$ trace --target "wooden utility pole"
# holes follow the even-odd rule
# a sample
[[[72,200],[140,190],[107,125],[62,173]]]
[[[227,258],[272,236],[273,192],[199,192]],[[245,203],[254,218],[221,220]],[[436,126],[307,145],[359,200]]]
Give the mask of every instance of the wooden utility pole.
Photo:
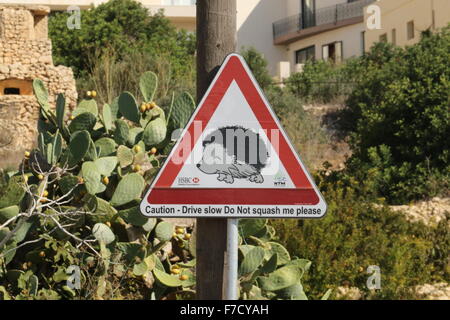
[[[236,50],[236,0],[197,0],[197,9],[196,13],[197,25],[197,101],[199,102],[208,88],[225,57]],[[197,219],[196,227],[197,231],[197,299],[208,300],[219,300],[223,298],[224,259],[226,248],[227,220],[217,218]]]

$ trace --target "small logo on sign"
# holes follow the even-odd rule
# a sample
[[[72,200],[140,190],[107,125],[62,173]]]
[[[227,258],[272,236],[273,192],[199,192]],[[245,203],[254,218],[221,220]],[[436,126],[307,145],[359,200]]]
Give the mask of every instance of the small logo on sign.
[[[277,173],[274,178],[274,186],[282,187],[286,186],[286,177],[284,177],[281,173]]]
[[[195,185],[199,184],[200,180],[198,177],[190,178],[192,177],[179,177],[178,180],[178,185]]]

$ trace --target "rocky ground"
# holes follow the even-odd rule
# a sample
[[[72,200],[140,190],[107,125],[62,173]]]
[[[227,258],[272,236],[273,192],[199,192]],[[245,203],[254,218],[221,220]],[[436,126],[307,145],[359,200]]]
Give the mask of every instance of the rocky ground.
[[[418,299],[423,300],[450,300],[450,284],[444,282],[442,283],[430,284],[426,284],[417,286],[413,289]],[[337,287],[336,290],[336,299],[351,300],[359,300],[363,299],[364,295],[360,289],[356,287]]]
[[[391,209],[395,211],[400,211],[404,213],[407,218],[411,221],[416,222],[420,221],[427,225],[432,226],[436,225],[441,221],[447,219],[450,215],[450,198],[442,198],[436,197],[428,201],[423,201],[406,205],[390,206]]]

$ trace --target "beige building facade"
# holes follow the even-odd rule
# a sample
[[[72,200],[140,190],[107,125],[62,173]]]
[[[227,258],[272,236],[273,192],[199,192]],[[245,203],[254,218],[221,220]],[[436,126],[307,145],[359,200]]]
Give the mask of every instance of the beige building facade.
[[[415,44],[420,40],[420,36],[422,32],[428,30],[435,31],[446,26],[450,23],[450,0],[380,0],[375,4],[380,8],[379,17],[375,17],[376,12],[365,12],[365,21],[374,22],[374,19],[379,19],[379,29],[370,28],[370,24],[366,25],[365,47],[368,49],[378,42],[385,41],[392,43],[399,46],[405,46]]]
[[[429,28],[438,29],[450,23],[450,0],[237,0],[237,46],[240,51],[242,47],[254,47],[267,58],[269,71],[278,80],[288,77],[292,72],[300,71],[307,60],[331,60],[337,63],[349,58],[361,55],[378,41],[388,41],[401,45],[413,44],[420,39],[420,32]],[[192,31],[196,30],[196,0],[138,0],[153,13],[161,10],[177,27]],[[48,6],[53,10],[66,10],[70,6],[77,6],[82,10],[96,6],[109,0],[0,0],[3,3],[39,4]],[[381,29],[370,29],[367,24],[372,15],[368,9],[375,6],[379,9],[379,18],[381,22]]]

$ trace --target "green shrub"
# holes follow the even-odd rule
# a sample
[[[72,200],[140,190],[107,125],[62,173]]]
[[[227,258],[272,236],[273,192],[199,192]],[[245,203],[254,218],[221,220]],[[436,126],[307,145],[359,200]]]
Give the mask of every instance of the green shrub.
[[[350,133],[350,143],[353,155],[348,162],[348,170],[351,175],[358,176],[363,182],[370,179],[376,193],[394,203],[400,203],[423,197],[432,197],[440,188],[442,193],[448,193],[450,164],[450,115],[449,111],[450,71],[448,64],[450,57],[450,26],[436,34],[425,34],[419,43],[405,49],[395,48],[387,44],[381,43],[374,47],[370,53],[362,59],[364,75],[347,101],[347,108],[342,112],[340,124]],[[429,184],[430,178],[442,188]]]
[[[152,57],[166,55],[173,66],[172,73],[176,75],[182,75],[193,59],[193,54],[195,50],[195,36],[185,31],[177,31],[173,25],[160,12],[152,16],[146,8],[138,2],[133,0],[112,0],[91,9],[81,11],[81,28],[70,30],[67,26],[67,20],[70,14],[66,12],[54,13],[49,17],[49,33],[53,46],[53,53],[55,64],[62,64],[73,68],[78,77],[92,68],[93,62],[104,54],[106,50],[113,50],[120,60],[136,50],[143,52]]]
[[[330,62],[320,60],[306,63],[302,72],[294,73],[286,80],[286,87],[291,93],[309,103],[342,103],[350,93],[359,77],[360,63],[359,59],[348,59],[345,64],[337,65]]]
[[[260,52],[259,52],[253,47],[247,48],[243,47],[241,50],[241,54],[247,63],[255,78],[262,89],[265,90],[272,86],[273,82],[271,77],[267,69],[268,62],[267,61]]]
[[[345,187],[343,183],[334,183],[326,182],[324,172],[315,180],[319,183],[328,204],[328,212],[324,219],[316,220],[274,220],[270,223],[275,229],[281,242],[292,255],[303,257],[314,262],[309,273],[304,278],[303,282],[305,289],[314,298],[319,298],[324,288],[335,288],[341,286],[357,287],[362,291],[366,299],[403,299],[414,298],[414,294],[410,289],[416,285],[450,280],[448,253],[450,249],[450,232],[448,227],[449,219],[442,221],[437,228],[428,227],[420,223],[412,223],[406,220],[402,213],[392,212],[386,207],[376,206],[357,194],[352,187]],[[369,275],[365,272],[370,265],[378,265],[381,270],[381,289],[371,293],[365,285]],[[352,185],[357,186],[359,182],[354,180]]]

